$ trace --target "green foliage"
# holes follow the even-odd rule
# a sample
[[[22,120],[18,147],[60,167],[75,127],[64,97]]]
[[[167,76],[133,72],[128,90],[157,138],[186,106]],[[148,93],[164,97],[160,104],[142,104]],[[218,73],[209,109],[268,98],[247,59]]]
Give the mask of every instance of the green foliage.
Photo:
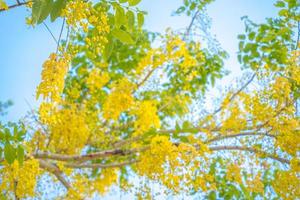
[[[244,22],[246,27],[246,33],[238,36],[239,41],[239,46],[238,59],[240,63],[244,65],[245,68],[250,67],[255,70],[260,64],[266,64],[272,68],[273,71],[278,70],[285,65],[289,56],[289,51],[295,49],[296,41],[290,42],[294,40],[293,30],[297,25],[293,22],[300,19],[300,14],[299,9],[300,3],[295,0],[287,0],[283,1],[277,1],[274,5],[280,8],[279,13],[279,18],[268,18],[266,22],[261,24],[256,24],[247,17],[243,17]]]
[[[1,102],[0,100],[0,116],[2,116],[8,113],[5,111],[8,110],[6,109],[13,105],[13,102],[10,100],[9,100],[5,102]]]
[[[5,125],[0,124],[0,160],[4,158],[9,164],[11,164],[16,160],[17,160],[22,164],[24,159],[25,151],[24,153],[24,148],[22,144],[22,141],[23,143],[26,132],[25,128],[22,124],[12,123],[7,123],[9,124]]]
[[[112,30],[112,35],[116,38],[123,43],[130,44],[134,44],[134,41],[129,33],[121,29],[116,29]]]
[[[175,12],[175,14],[181,14],[185,13],[188,17],[189,16],[196,11],[202,10],[203,9],[209,4],[213,2],[215,0],[183,0],[183,5],[178,8]]]
[[[64,9],[66,5],[67,0],[66,2],[66,0],[58,0],[54,1],[52,8],[50,12],[50,16],[51,22],[53,22],[60,16],[62,9]]]

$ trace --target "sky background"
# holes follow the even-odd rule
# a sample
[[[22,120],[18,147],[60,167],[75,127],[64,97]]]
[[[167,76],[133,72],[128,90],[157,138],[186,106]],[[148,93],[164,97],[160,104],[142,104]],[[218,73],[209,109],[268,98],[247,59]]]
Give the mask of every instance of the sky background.
[[[30,27],[25,24],[25,18],[30,13],[24,8],[16,8],[8,11],[0,13],[0,101],[5,101],[10,99],[15,103],[9,110],[9,114],[2,120],[16,120],[25,115],[29,108],[27,101],[33,107],[39,105],[35,99],[35,91],[40,80],[41,66],[51,52],[55,51],[56,46],[54,41],[44,25],[39,25],[34,28]],[[212,18],[212,34],[216,36],[222,47],[229,53],[230,57],[226,62],[226,68],[233,72],[228,78],[238,76],[241,72],[236,58],[236,54],[238,45],[237,35],[244,32],[244,25],[240,18],[245,15],[258,22],[262,22],[267,17],[273,16],[276,12],[273,6],[274,0],[217,0],[207,7],[209,16]],[[175,30],[186,27],[189,23],[190,19],[186,17],[171,16],[172,11],[176,10],[181,5],[181,0],[145,0],[141,3],[140,7],[148,12],[145,22],[146,28],[158,32],[164,32],[169,26]],[[46,22],[55,36],[58,37],[61,24],[61,20],[54,23]],[[15,2],[9,2],[10,5]]]

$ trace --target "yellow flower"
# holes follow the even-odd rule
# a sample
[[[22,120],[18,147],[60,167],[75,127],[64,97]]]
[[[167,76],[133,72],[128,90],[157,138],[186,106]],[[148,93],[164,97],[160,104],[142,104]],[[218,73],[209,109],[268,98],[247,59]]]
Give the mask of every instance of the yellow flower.
[[[105,119],[111,119],[116,120],[118,119],[120,114],[125,111],[129,109],[133,104],[134,103],[134,99],[131,93],[132,93],[133,88],[133,84],[126,79],[124,78],[114,85],[111,92],[108,96],[103,105],[103,115]]]
[[[41,94],[43,97],[43,99],[48,99],[55,102],[59,102],[61,94],[64,88],[65,81],[64,80],[65,76],[68,71],[69,63],[69,56],[65,54],[59,57],[56,54],[52,53],[49,58],[43,65],[42,76],[42,80],[40,84],[37,89],[37,93],[36,95],[38,99]]]
[[[109,78],[110,78],[108,73],[106,72],[101,72],[98,68],[94,68],[89,74],[89,76],[87,80],[87,85],[91,92],[91,93],[95,93],[96,91],[101,89],[107,82],[108,84]]]
[[[12,165],[5,164],[3,168],[0,169],[0,176],[1,181],[0,188],[3,193],[4,191],[9,192],[6,194],[17,192],[15,193],[18,198],[23,198],[34,197],[35,195],[35,189],[36,183],[38,176],[40,173],[39,164],[38,160],[33,159],[29,159],[24,161],[23,165],[20,165],[18,161],[16,159]]]
[[[157,109],[155,101],[147,100],[146,101],[138,102],[132,113],[133,114],[137,116],[137,118],[134,123],[135,131],[136,134],[141,134],[149,130],[153,127],[154,128],[160,128],[160,120],[157,114]]]

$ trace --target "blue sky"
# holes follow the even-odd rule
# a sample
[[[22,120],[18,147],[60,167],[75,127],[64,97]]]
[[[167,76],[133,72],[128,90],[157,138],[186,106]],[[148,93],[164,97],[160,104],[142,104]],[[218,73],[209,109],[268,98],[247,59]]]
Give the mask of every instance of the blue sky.
[[[27,100],[34,108],[37,104],[34,96],[36,88],[40,81],[41,65],[51,52],[55,51],[56,45],[49,33],[42,24],[34,28],[28,27],[25,23],[25,18],[30,13],[24,8],[17,8],[9,11],[0,13],[0,101],[4,101],[10,99],[14,101],[14,106],[9,109],[9,113],[4,120],[16,120],[25,115],[29,108],[26,102]],[[275,15],[276,11],[272,5],[275,2],[271,0],[217,0],[207,7],[209,15],[212,19],[212,32],[217,38],[225,50],[230,54],[230,58],[226,62],[226,68],[233,72],[230,77],[237,76],[241,73],[237,62],[236,55],[238,43],[237,36],[239,33],[243,33],[244,27],[243,23],[240,18],[245,15],[258,22],[262,22],[267,17]],[[147,28],[153,31],[164,32],[167,27],[175,29],[187,27],[190,18],[184,17],[171,17],[172,11],[179,7],[181,0],[143,0],[140,7],[148,12],[145,23]],[[61,20],[53,24],[46,22],[54,34],[58,37],[60,29]]]

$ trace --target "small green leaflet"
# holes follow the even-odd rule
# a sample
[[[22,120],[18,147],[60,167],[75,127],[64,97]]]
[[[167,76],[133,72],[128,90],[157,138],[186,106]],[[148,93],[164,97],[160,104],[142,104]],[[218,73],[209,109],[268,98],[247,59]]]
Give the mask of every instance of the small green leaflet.
[[[143,26],[144,22],[144,14],[142,13],[138,13],[137,16],[138,22],[138,26],[141,27]]]
[[[135,43],[130,34],[127,32],[123,30],[119,29],[113,29],[112,31],[112,35],[116,38],[120,40],[122,43],[133,44]]]
[[[66,4],[66,0],[56,0],[53,4],[52,11],[51,9],[50,16],[51,22],[55,21],[60,15],[62,10],[65,8]]]
[[[135,6],[141,2],[141,0],[128,0],[129,6]]]
[[[17,150],[17,158],[21,166],[23,164],[24,158],[24,148],[20,145],[18,145]]]
[[[53,2],[52,0],[35,0],[34,2],[33,0],[32,13],[32,18],[35,23],[39,24],[43,22],[49,15],[52,8]]]
[[[4,157],[6,161],[10,164],[12,164],[14,161],[16,156],[16,152],[12,145],[9,143],[7,143],[4,148]]]
[[[127,19],[127,21],[129,30],[132,30],[134,27],[135,17],[134,13],[130,10],[126,13]]]
[[[114,42],[110,36],[108,39],[108,41],[109,41],[105,47],[103,54],[104,59],[107,61],[108,61],[112,53],[114,46]]]

